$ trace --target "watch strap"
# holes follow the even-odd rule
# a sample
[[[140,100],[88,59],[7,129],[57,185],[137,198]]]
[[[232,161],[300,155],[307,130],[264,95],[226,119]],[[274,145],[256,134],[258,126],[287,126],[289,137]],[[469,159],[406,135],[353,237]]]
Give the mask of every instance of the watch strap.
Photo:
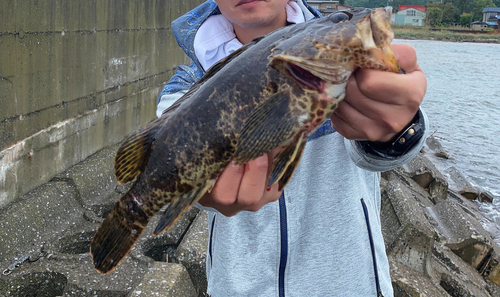
[[[403,155],[409,151],[421,138],[424,134],[424,118],[422,112],[419,110],[409,125],[389,141],[387,142],[357,141],[358,145],[367,153],[380,157],[394,159]]]

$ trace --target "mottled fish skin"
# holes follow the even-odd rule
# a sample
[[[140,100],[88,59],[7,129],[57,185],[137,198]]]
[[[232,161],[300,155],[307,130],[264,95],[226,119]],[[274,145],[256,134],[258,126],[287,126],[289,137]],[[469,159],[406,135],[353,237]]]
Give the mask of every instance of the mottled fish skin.
[[[300,160],[308,135],[329,118],[344,97],[346,81],[357,67],[399,72],[399,68],[390,47],[393,35],[389,28],[390,12],[384,9],[353,9],[340,13],[346,15],[348,20],[337,23],[334,15],[302,24],[285,27],[247,45],[211,68],[203,79],[159,118],[125,139],[115,158],[115,173],[119,182],[124,183],[135,179],[134,185],[118,202],[95,234],[91,244],[91,252],[95,267],[102,274],[113,270],[131,249],[152,217],[166,204],[170,203],[155,231],[155,235],[171,227],[182,213],[212,188],[217,178],[230,161],[245,163],[279,146],[286,146],[275,159],[270,182],[278,182],[281,189],[289,181]]]

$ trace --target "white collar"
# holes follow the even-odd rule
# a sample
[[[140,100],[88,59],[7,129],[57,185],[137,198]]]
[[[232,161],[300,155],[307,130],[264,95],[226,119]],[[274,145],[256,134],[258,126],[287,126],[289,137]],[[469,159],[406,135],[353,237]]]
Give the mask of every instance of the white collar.
[[[218,61],[241,47],[242,45],[236,37],[232,23],[226,19],[223,15],[219,14],[220,15],[214,15],[205,20],[196,33],[194,41],[194,46],[195,54],[205,71]],[[290,0],[285,7],[287,15],[287,21],[290,23],[301,23],[305,22],[305,17],[300,7],[295,0]]]

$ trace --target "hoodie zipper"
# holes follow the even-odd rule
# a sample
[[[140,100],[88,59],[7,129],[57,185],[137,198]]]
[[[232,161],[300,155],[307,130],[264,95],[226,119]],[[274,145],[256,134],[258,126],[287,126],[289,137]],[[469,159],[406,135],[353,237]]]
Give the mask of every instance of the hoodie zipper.
[[[287,221],[287,215],[284,190],[279,200],[280,226],[280,263],[279,267],[278,290],[278,297],[285,297],[285,270],[287,262],[288,252],[288,244]],[[313,134],[308,137],[308,141],[310,141],[325,135],[330,134],[336,132],[331,125],[330,119],[327,119],[323,125],[318,128]]]
[[[212,221],[210,234],[209,243],[209,251],[210,263],[210,267],[212,267],[212,263],[213,263],[212,259],[213,259],[212,253],[213,237],[214,228],[216,216],[216,214],[215,214]]]
[[[279,201],[280,223],[280,238],[281,242],[280,249],[280,257],[279,274],[278,285],[279,293],[279,297],[284,297],[285,295],[284,281],[285,277],[285,271],[287,259],[288,249],[287,221],[286,208],[284,196],[284,192],[283,191]]]
[[[361,198],[361,202],[363,209],[364,214],[368,232],[369,240],[371,251],[374,270],[375,282],[377,297],[383,297],[383,295],[381,290],[379,281],[378,270],[374,246],[372,234],[370,225],[369,218],[368,210],[363,198]]]

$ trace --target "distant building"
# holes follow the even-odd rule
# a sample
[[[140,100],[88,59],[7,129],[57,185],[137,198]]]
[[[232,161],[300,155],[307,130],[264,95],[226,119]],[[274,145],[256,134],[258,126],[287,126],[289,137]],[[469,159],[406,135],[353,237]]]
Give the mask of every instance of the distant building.
[[[426,11],[426,7],[423,5],[399,5],[398,11],[395,15],[395,19],[394,20],[395,24],[400,25],[404,25],[423,26],[425,25]]]
[[[488,26],[488,28],[497,29],[499,28],[499,26],[497,22],[486,22],[486,23]]]
[[[497,16],[500,16],[500,7],[487,7],[482,10],[483,15],[483,22],[493,22],[498,24],[498,20]]]
[[[340,2],[338,1],[307,1],[308,5],[318,10],[319,11],[325,16],[337,11],[351,8],[350,6],[338,3]]]
[[[486,22],[476,21],[471,23],[470,24],[470,29],[473,30],[478,31],[482,31],[487,28],[488,28],[488,24]]]

